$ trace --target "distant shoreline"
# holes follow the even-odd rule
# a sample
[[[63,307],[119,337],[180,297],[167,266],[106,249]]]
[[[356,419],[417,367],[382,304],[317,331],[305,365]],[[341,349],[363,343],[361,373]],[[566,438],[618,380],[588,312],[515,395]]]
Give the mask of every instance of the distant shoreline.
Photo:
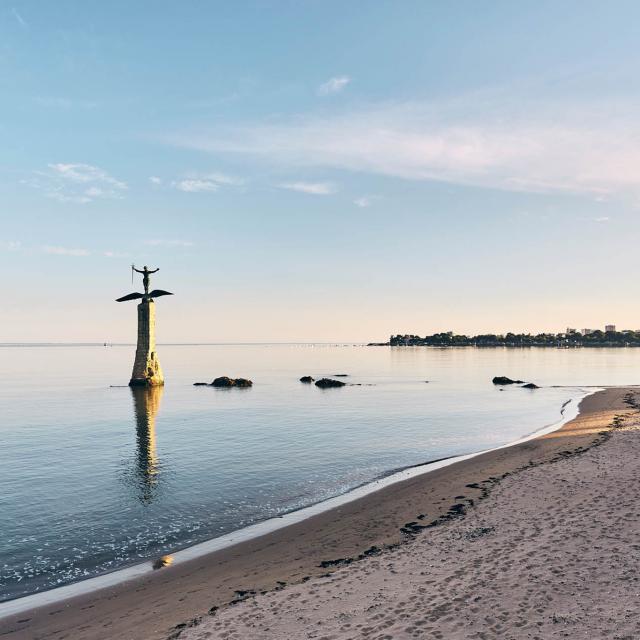
[[[528,344],[524,345],[507,343],[509,344],[498,343],[494,344],[474,344],[448,345],[444,344],[440,345],[436,344],[410,344],[406,345],[400,344],[393,344],[387,343],[367,343],[367,347],[427,347],[445,349],[478,348],[486,349],[493,348],[505,348],[520,349],[535,348],[558,349],[604,348],[639,348],[640,344],[612,344],[608,343],[598,344],[588,344],[564,346],[539,344]]]
[[[421,346],[444,347],[510,347],[514,348],[535,347],[568,348],[591,347],[601,348],[640,347],[640,330],[630,330],[616,331],[612,324],[606,331],[585,329],[581,332],[571,329],[564,333],[547,333],[529,334],[508,332],[504,334],[481,334],[470,336],[449,331],[428,335],[423,337],[411,334],[403,334],[392,335],[389,341],[378,343],[369,343],[368,346]]]
[[[514,343],[510,342],[482,343],[471,342],[463,344],[437,344],[418,342],[406,344],[388,342],[227,342],[188,342],[184,343],[172,342],[157,342],[158,346],[165,347],[210,346],[270,346],[331,347],[422,347],[445,348],[512,348],[516,349],[534,348],[564,349],[571,348],[633,348],[640,347],[640,343],[616,343],[610,342],[566,345],[533,343],[529,344]],[[0,344],[0,348],[73,348],[90,347],[94,348],[117,347],[136,347],[135,343],[100,342],[5,342]]]
[[[157,342],[157,346],[273,346],[304,346],[359,347],[370,346],[365,342],[343,342],[338,341],[334,342],[185,342]],[[22,348],[45,347],[135,347],[136,343],[102,342],[0,342],[0,348]]]

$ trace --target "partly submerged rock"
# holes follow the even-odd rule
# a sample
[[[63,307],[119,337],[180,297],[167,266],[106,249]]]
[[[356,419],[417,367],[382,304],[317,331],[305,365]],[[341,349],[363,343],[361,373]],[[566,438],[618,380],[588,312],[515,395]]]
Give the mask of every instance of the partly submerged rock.
[[[494,385],[504,385],[517,384],[521,384],[525,381],[519,380],[513,380],[505,376],[495,376],[492,381]]]
[[[192,386],[209,386],[209,383],[203,382],[197,382]]]
[[[212,381],[211,386],[218,387],[230,387],[235,386],[235,380],[230,378],[226,376],[222,376],[217,378]]]
[[[346,386],[344,382],[327,378],[323,378],[315,382],[315,385],[320,388],[328,388],[341,387]]]
[[[242,378],[232,379],[226,376],[222,376],[213,380],[210,386],[217,387],[226,388],[235,387],[244,388],[252,386],[252,381],[247,379]]]
[[[349,375],[350,374],[346,374],[342,373],[344,374],[333,374],[335,378],[336,377],[348,377]]]
[[[314,382],[314,378],[311,376],[304,376],[300,378],[300,382],[308,384]]]
[[[522,388],[529,389],[536,389],[540,388],[539,386],[533,383],[529,383],[522,385]]]

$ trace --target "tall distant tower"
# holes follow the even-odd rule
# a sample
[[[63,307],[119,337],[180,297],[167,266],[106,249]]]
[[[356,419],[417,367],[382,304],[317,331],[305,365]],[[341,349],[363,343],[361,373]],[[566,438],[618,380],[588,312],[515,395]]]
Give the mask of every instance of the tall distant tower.
[[[155,304],[153,298],[173,294],[162,290],[154,290],[149,293],[150,274],[158,272],[159,268],[151,271],[145,266],[141,271],[133,265],[131,270],[142,274],[145,294],[131,293],[116,300],[119,302],[142,298],[138,306],[138,328],[136,354],[129,386],[140,386],[149,387],[164,385],[164,378],[156,351],[155,334]]]

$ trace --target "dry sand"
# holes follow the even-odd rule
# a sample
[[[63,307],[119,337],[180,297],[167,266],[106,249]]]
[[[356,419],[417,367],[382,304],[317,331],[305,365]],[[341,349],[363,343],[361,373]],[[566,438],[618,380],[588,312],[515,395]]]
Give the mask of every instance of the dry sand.
[[[169,637],[190,640],[209,638],[259,639],[336,638],[640,638],[640,620],[634,606],[639,593],[640,545],[637,463],[640,452],[639,415],[635,389],[607,389],[583,400],[580,416],[561,430],[532,441],[482,455],[397,484],[291,527],[137,580],[0,621],[0,637],[12,639],[121,639],[143,640]]]

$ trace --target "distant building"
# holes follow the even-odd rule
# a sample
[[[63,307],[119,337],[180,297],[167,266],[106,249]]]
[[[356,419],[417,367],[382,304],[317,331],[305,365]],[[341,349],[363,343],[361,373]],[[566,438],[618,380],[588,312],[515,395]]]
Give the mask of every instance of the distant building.
[[[595,330],[591,329],[586,328],[582,330],[582,335],[589,335],[593,333],[594,331]]]
[[[574,334],[576,333],[576,329],[575,328],[567,327],[566,332],[566,334]]]
[[[616,330],[616,325],[605,325],[605,332],[615,332]]]

